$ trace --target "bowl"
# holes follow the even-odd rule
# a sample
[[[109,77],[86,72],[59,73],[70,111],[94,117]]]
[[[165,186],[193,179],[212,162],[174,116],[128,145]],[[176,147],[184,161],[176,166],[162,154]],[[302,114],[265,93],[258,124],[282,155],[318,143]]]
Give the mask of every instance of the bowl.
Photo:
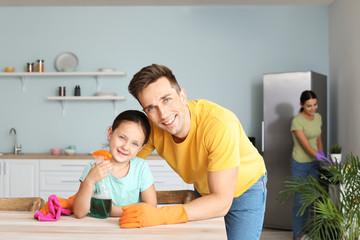
[[[4,71],[5,69],[5,72],[14,72],[15,71],[15,67],[5,67]]]
[[[65,149],[64,152],[68,155],[73,155],[77,152],[73,149]]]
[[[54,155],[61,155],[63,150],[62,149],[52,148],[54,149],[50,149],[51,154]]]
[[[97,92],[93,95],[96,96],[115,96],[118,95],[114,92]]]
[[[99,68],[99,71],[102,72],[114,72],[115,70],[115,68]]]

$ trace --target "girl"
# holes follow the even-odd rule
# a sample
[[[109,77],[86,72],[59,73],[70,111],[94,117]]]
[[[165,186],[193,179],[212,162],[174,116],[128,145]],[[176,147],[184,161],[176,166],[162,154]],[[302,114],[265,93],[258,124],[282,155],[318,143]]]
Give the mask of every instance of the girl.
[[[147,118],[145,114],[139,111],[133,110],[128,110],[119,114],[114,121],[112,127],[109,127],[107,135],[112,156],[109,161],[104,161],[99,164],[94,164],[95,161],[90,162],[84,170],[80,179],[81,183],[76,197],[74,201],[73,212],[77,218],[82,218],[89,213],[91,199],[93,192],[95,183],[103,179],[112,200],[112,209],[109,216],[118,217],[122,214],[122,206],[136,203],[143,202],[156,207],[157,203],[153,177],[146,161],[136,157],[137,154],[147,142],[150,134],[150,126]]]

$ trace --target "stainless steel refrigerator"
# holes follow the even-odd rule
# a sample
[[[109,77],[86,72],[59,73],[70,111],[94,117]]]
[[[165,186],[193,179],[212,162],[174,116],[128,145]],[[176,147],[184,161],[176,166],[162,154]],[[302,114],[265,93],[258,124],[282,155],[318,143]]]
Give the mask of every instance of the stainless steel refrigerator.
[[[292,230],[292,199],[288,200],[285,204],[280,204],[279,197],[279,192],[285,188],[284,180],[291,175],[290,166],[290,161],[292,153],[293,143],[292,137],[290,129],[292,118],[299,113],[300,107],[300,95],[305,90],[311,90],[315,92],[318,98],[318,112],[322,117],[322,140],[324,147],[324,151],[326,154],[327,146],[327,76],[310,71],[305,72],[299,72],[281,73],[265,74],[263,80],[264,111],[263,113],[262,150],[268,173],[268,183],[267,185],[268,191],[264,225],[266,227]]]

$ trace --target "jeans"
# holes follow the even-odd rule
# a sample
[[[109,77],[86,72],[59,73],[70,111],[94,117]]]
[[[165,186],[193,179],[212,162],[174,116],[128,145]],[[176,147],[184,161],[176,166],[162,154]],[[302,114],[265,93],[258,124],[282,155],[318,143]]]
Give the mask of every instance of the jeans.
[[[302,232],[303,234],[304,230],[303,228],[308,218],[309,214],[309,207],[306,209],[303,215],[297,215],[299,210],[300,209],[302,204],[300,203],[301,195],[297,194],[294,195],[294,200],[292,214],[293,234],[295,238],[301,238],[301,234]],[[319,166],[318,162],[310,162],[302,163],[298,162],[293,159],[291,159],[291,170],[292,176],[305,178],[309,175],[311,175],[315,178],[318,179],[318,170]]]
[[[228,213],[224,217],[227,235],[227,240],[255,240],[259,239],[262,231],[264,217],[267,192],[266,183],[267,185],[267,174],[265,174],[252,186],[245,192],[238,197],[234,198],[230,209]],[[201,196],[196,190],[198,197]]]

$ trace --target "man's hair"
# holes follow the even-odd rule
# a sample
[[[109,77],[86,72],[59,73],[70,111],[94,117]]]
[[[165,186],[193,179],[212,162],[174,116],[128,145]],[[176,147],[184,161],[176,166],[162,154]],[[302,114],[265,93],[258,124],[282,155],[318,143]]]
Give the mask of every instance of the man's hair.
[[[152,83],[156,82],[159,78],[164,77],[166,77],[169,81],[171,85],[177,92],[178,93],[180,93],[180,87],[175,77],[172,73],[172,72],[168,67],[161,65],[155,64],[153,64],[145,67],[135,74],[129,84],[128,89],[129,93],[130,93],[139,101],[138,97],[141,91],[145,88]]]

